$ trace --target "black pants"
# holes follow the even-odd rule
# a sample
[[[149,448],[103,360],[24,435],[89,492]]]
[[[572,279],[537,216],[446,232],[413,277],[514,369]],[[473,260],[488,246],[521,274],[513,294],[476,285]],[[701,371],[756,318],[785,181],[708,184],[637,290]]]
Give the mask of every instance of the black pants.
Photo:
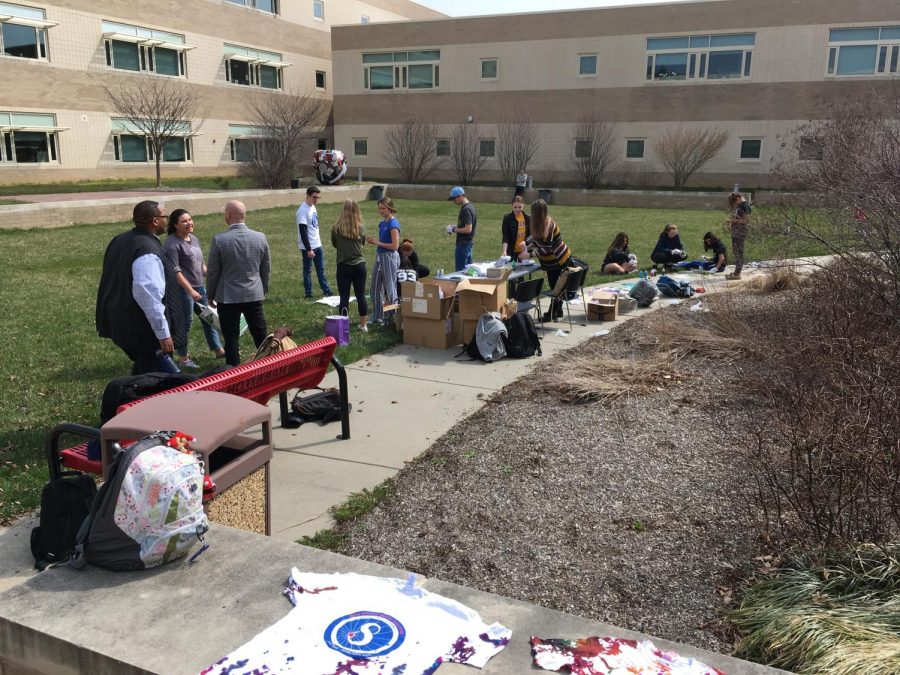
[[[651,255],[652,262],[656,264],[675,264],[686,259],[686,254],[676,255],[671,253],[661,252],[653,252]]]
[[[262,300],[253,302],[227,304],[219,303],[217,308],[223,335],[226,364],[234,366],[240,364],[240,317],[243,313],[249,329],[255,344],[258,348],[267,335],[267,329]]]
[[[548,290],[552,291],[556,285],[563,270],[559,267],[546,268],[546,271],[548,283]],[[562,317],[563,311],[562,301],[558,299],[552,300],[550,310],[546,313],[551,319]]]
[[[368,305],[365,292],[367,277],[367,266],[364,262],[355,265],[345,264],[337,264],[336,279],[340,298],[339,305],[339,313],[343,314],[345,309],[349,315],[349,303],[351,284],[358,304],[359,317],[368,316]]]
[[[525,186],[518,186],[518,184],[515,188],[515,192],[514,197],[516,196],[520,196],[524,195],[526,188]]]

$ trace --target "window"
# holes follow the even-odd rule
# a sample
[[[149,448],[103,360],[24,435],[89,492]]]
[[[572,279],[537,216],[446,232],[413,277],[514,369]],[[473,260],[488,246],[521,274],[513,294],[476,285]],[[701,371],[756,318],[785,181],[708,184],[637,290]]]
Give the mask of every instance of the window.
[[[107,21],[102,22],[106,60],[107,65],[113,68],[138,72],[153,72],[157,74],[171,76],[182,76],[186,75],[185,62],[185,51],[195,48],[184,43],[184,36],[176,34]]]
[[[265,136],[265,128],[242,124],[229,124],[230,160],[238,162],[248,162],[261,156],[261,146],[264,142]]]
[[[433,89],[439,87],[439,70],[440,50],[421,50],[417,51],[363,53],[363,87],[371,91],[402,89]]]
[[[313,15],[315,19],[319,20],[324,21],[325,9],[324,4],[324,0],[313,0]]]
[[[317,140],[317,150],[327,150],[328,148],[328,139],[326,138],[320,138],[318,139]]]
[[[229,3],[249,7],[273,14],[279,14],[277,0],[225,0]]]
[[[368,25],[370,20],[368,15],[361,15],[360,20],[360,24],[363,25]]]
[[[149,140],[138,124],[122,118],[113,118],[112,123],[112,129],[114,156],[117,161],[128,162],[145,162],[154,161],[154,152]],[[191,160],[191,126],[189,122],[181,122],[170,140],[162,146],[161,162],[183,162]]]
[[[591,157],[592,151],[592,141],[589,139],[575,139],[575,158],[587,158]]]
[[[495,156],[495,141],[492,139],[481,139],[479,145],[479,157],[491,158]]]
[[[46,30],[58,24],[53,22],[45,21],[45,10],[0,2],[0,54],[14,57],[46,60],[48,56]]]
[[[579,65],[578,76],[595,76],[597,73],[598,54],[581,54],[579,57]]]
[[[368,152],[367,147],[367,139],[354,139],[354,155],[359,156],[367,156]]]
[[[49,114],[0,112],[0,164],[15,163],[46,163],[58,161],[57,152],[57,133],[66,129],[56,126],[55,115]]]
[[[626,139],[626,148],[625,155],[627,159],[643,159],[644,155],[645,143],[644,139]]]
[[[449,139],[438,139],[436,142],[436,156],[441,157],[449,157],[451,154],[451,145]]]
[[[315,84],[316,88],[321,89],[326,89],[326,73],[323,71],[315,71]]]
[[[799,160],[815,161],[823,159],[823,147],[821,139],[813,137],[801,137],[799,144]]]
[[[481,59],[481,79],[490,79],[495,80],[498,76],[498,60],[495,58]]]
[[[755,33],[737,34],[702,35],[655,38],[647,38],[646,80],[727,79],[745,78],[750,76]]]
[[[752,159],[756,160],[761,158],[761,147],[762,141],[759,139],[742,139],[739,158],[742,159]]]
[[[830,31],[827,74],[841,76],[898,73],[898,61],[900,61],[900,25],[880,27],[836,29]]]
[[[270,89],[283,89],[283,69],[291,64],[282,61],[282,54],[274,53],[225,43],[224,47],[225,57],[225,70],[226,80],[232,83],[248,86],[253,86]]]

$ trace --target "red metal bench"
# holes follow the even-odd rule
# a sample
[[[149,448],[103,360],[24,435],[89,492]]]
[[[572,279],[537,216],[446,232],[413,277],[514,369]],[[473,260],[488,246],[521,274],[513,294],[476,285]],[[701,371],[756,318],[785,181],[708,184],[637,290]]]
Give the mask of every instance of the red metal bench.
[[[275,395],[279,397],[282,424],[289,413],[287,395],[289,389],[306,389],[318,386],[326,375],[329,365],[333,365],[338,375],[342,410],[341,420],[342,428],[339,438],[350,439],[348,393],[345,368],[334,355],[337,344],[335,338],[327,337],[254,361],[247,362],[229,370],[209,376],[155,395],[162,396],[175,392],[214,391],[236,395],[264,405]],[[86,443],[59,450],[59,440],[64,434],[99,440],[99,429],[65,422],[52,430],[47,441],[47,452],[51,478],[56,477],[62,467],[102,475],[102,461],[88,459]],[[142,401],[136,401],[120,406],[119,412]]]

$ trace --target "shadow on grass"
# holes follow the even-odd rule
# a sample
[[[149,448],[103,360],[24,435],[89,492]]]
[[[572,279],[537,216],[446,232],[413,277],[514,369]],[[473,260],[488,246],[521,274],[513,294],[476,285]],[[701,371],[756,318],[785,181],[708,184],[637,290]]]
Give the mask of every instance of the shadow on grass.
[[[38,428],[26,430],[16,430],[0,433],[0,524],[25,511],[32,510],[39,506],[42,486],[48,480],[48,468],[46,458],[43,452],[44,442],[50,428]]]

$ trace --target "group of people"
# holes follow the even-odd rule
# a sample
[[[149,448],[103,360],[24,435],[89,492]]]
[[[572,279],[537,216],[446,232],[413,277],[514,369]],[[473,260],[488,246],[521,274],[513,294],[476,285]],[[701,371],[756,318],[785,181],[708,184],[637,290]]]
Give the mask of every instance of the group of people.
[[[197,368],[186,347],[196,302],[217,309],[222,335],[204,322],[204,331],[210,351],[230,365],[240,364],[240,322],[242,315],[257,346],[266,338],[267,329],[262,303],[268,291],[271,267],[269,245],[265,235],[246,226],[246,207],[237,199],[227,202],[223,213],[227,229],[213,236],[206,263],[189,212],[178,208],[168,215],[157,201],[145,200],[133,208],[133,228],[114,237],[106,249],[96,301],[96,323],[99,335],[112,340],[133,362],[132,375],[160,370],[160,355],[176,353],[183,367]],[[170,234],[163,244],[159,238],[166,230]]]

